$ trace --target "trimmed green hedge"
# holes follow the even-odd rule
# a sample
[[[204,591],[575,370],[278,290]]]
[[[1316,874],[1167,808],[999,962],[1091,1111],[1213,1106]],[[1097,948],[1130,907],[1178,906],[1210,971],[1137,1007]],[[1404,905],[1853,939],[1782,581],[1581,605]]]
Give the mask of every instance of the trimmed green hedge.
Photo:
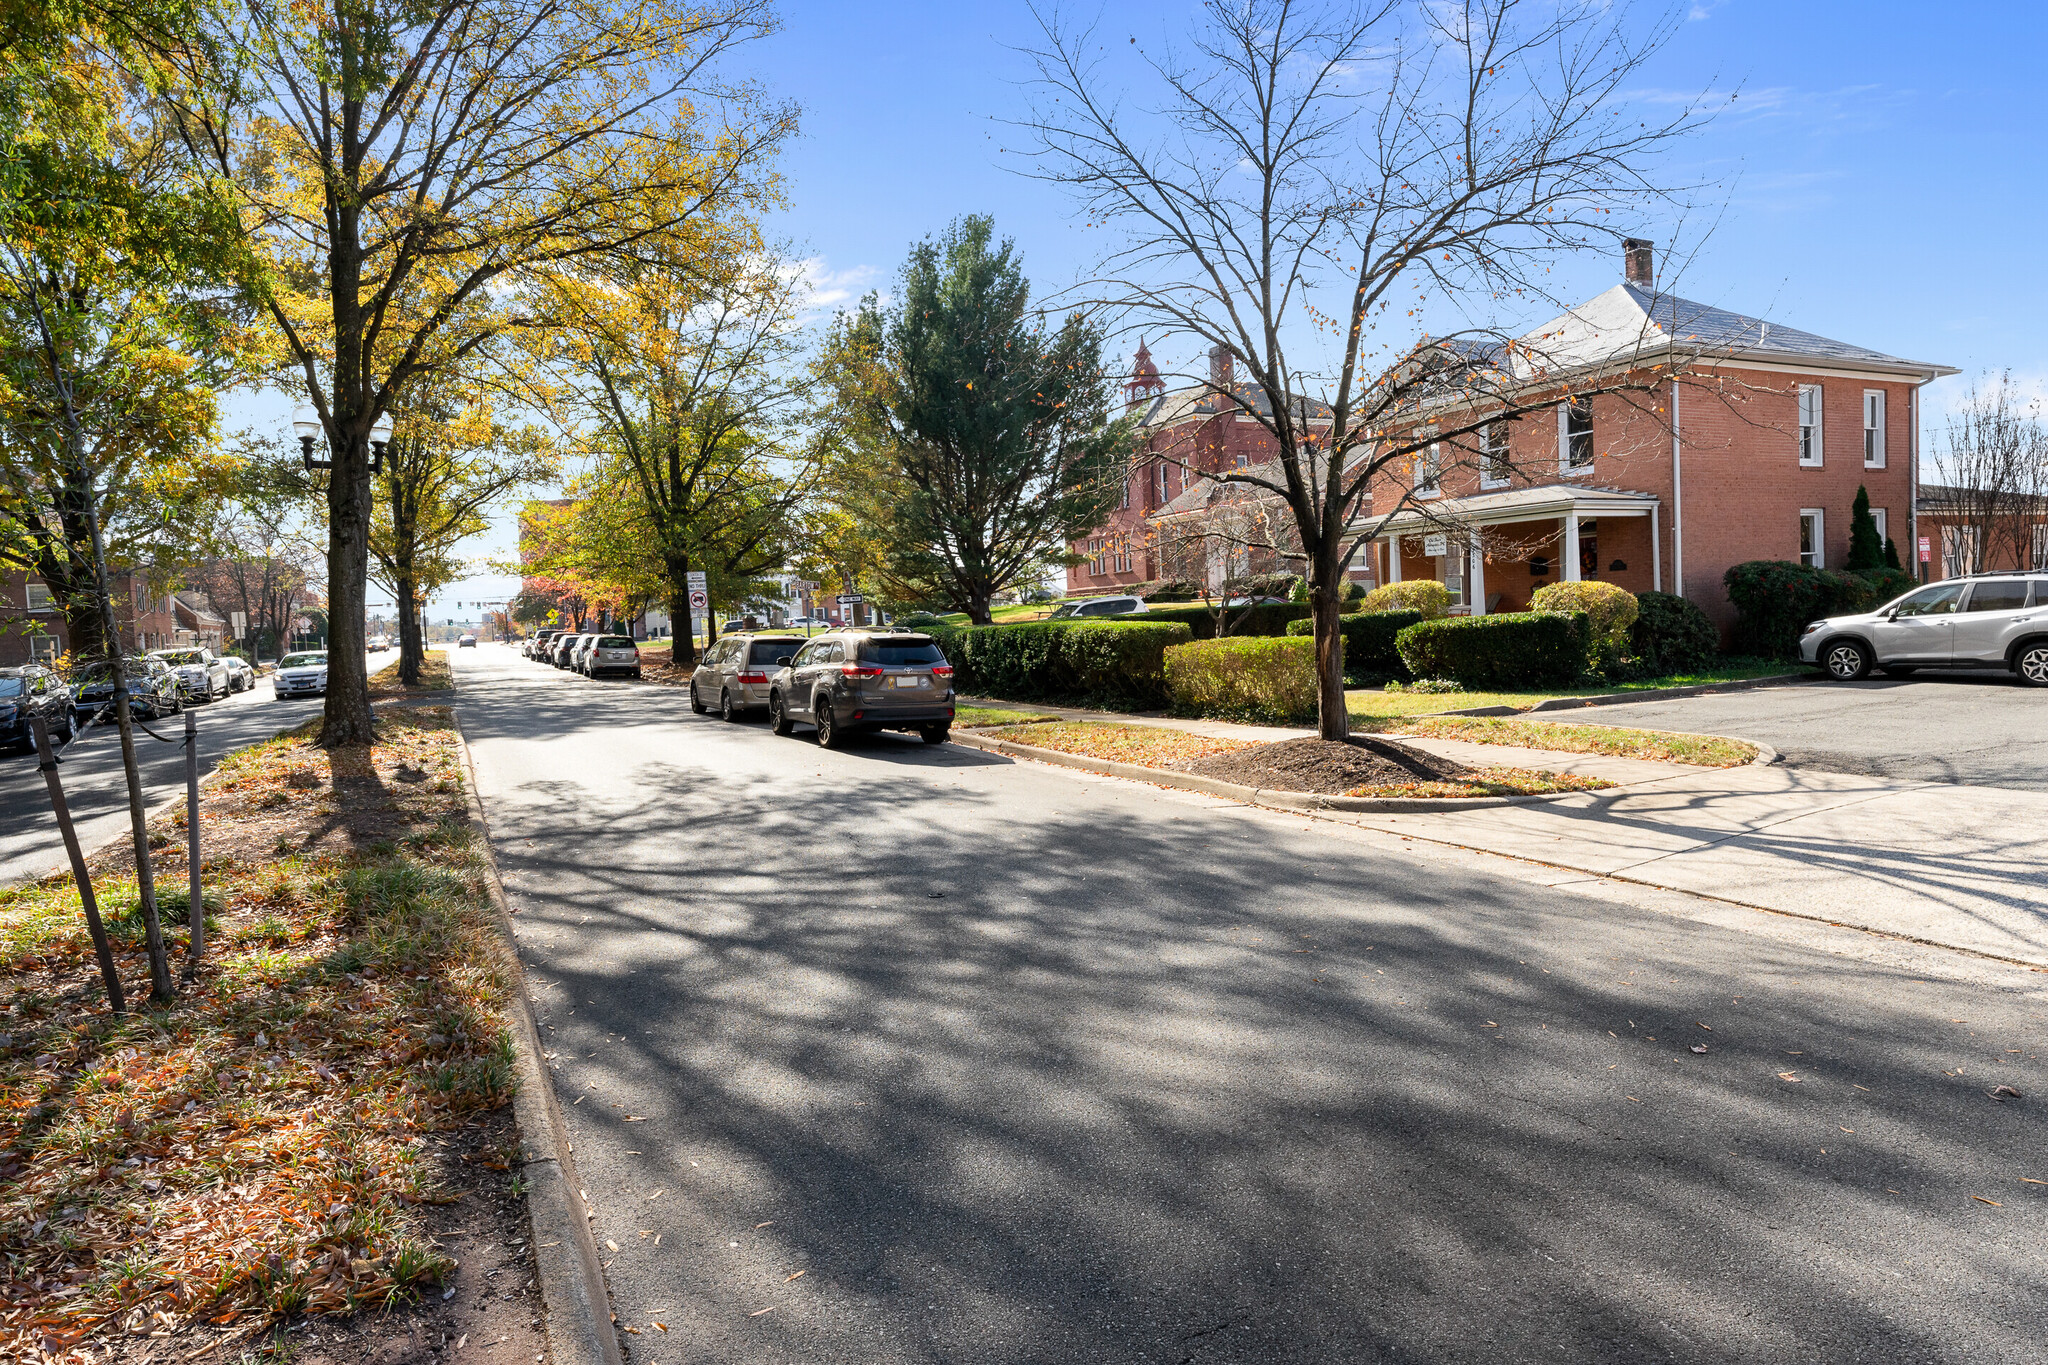
[[[1448,678],[1469,688],[1497,690],[1568,686],[1583,673],[1592,639],[1591,623],[1586,614],[1513,613],[1425,620],[1400,631],[1396,648],[1416,678]]]
[[[1656,591],[1637,594],[1638,614],[1629,631],[1630,651],[1641,660],[1647,676],[1693,673],[1713,666],[1719,654],[1721,635],[1699,605],[1684,597]]]
[[[1310,609],[1306,604],[1290,603],[1262,603],[1234,610],[1229,615],[1228,635],[1235,637],[1278,636],[1286,634],[1289,623],[1309,617]],[[1195,640],[1215,638],[1215,614],[1209,606],[1192,606],[1149,610],[1138,618],[1148,622],[1177,622],[1188,625]]]
[[[1174,710],[1183,714],[1278,723],[1313,721],[1317,715],[1314,639],[1297,636],[1283,637],[1234,637],[1193,642],[1169,648],[1164,653],[1165,675]]]
[[[1089,698],[1158,706],[1167,699],[1163,655],[1168,648],[1193,638],[1185,624],[1125,618],[1098,620],[1031,622],[983,627],[929,628],[955,670],[955,689],[1007,699],[1048,701]]]
[[[1869,576],[1816,568],[1788,561],[1762,560],[1735,564],[1724,573],[1724,584],[1738,613],[1734,635],[1735,653],[1790,659],[1796,658],[1799,639],[1807,623],[1826,617],[1868,611],[1913,586],[1909,576],[1897,571],[1877,570]]]
[[[1347,675],[1385,677],[1408,681],[1411,675],[1397,648],[1396,639],[1402,629],[1426,619],[1419,611],[1384,611],[1343,615],[1338,622],[1344,650],[1344,664]],[[1313,636],[1313,620],[1303,619],[1288,623],[1286,633],[1290,636]]]

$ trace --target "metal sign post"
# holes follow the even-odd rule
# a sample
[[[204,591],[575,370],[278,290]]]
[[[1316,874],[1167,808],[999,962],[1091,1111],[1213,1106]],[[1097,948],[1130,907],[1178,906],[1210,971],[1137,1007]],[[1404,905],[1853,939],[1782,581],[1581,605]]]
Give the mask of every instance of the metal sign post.
[[[189,866],[188,907],[188,957],[195,966],[203,956],[205,927],[202,895],[199,775],[196,716],[192,707],[185,710],[184,741],[186,753],[186,776],[188,807],[188,862]]]
[[[31,730],[55,815],[72,869],[112,1012],[118,1015],[126,1013],[124,993],[105,929],[99,914],[86,863],[76,834],[58,773],[56,756],[51,745],[45,719],[39,715],[31,717]]]

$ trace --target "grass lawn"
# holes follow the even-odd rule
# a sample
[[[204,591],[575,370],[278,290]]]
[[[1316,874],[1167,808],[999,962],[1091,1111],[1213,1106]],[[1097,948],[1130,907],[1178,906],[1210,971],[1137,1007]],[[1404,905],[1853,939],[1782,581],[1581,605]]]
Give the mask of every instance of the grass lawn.
[[[400,683],[398,673],[400,659],[395,657],[386,665],[370,675],[368,682],[372,700],[382,700],[431,691],[444,691],[453,689],[451,664],[446,649],[433,649],[426,652],[422,661],[419,686],[409,689]]]
[[[1755,746],[1738,740],[1510,717],[1435,717],[1414,717],[1379,728],[1393,735],[1423,737],[1688,764],[1706,767],[1731,767],[1750,762],[1758,752]]]
[[[991,615],[993,623],[1000,624],[1043,619],[1058,603],[1040,603],[1036,604],[1019,604],[992,608]],[[940,619],[950,624],[964,626],[971,624],[966,612],[940,613]]]
[[[507,981],[500,968],[452,723],[445,709],[384,710],[374,750],[320,750],[305,730],[231,754],[204,796],[208,956],[169,1005],[151,1006],[130,848],[106,854],[94,877],[131,1005],[125,1018],[109,1015],[75,888],[67,876],[0,891],[0,1312],[0,1358],[195,1358],[209,1334],[237,1335],[300,1314],[350,1313],[433,1293],[453,1264],[423,1223],[426,1207],[456,1198],[447,1170],[507,1170],[518,1149],[502,1111],[514,1084]],[[151,835],[158,887],[184,889],[183,807]],[[165,926],[175,973],[185,967],[185,928]],[[454,1158],[490,1122],[498,1127],[489,1147]]]
[[[1507,706],[1525,710],[1543,701],[1562,698],[1611,696],[1662,688],[1701,686],[1801,672],[1796,666],[1779,661],[1760,659],[1729,659],[1723,667],[1691,674],[1676,674],[1602,687],[1500,692],[1474,691],[1447,693],[1386,692],[1376,688],[1351,690],[1347,694],[1348,710],[1355,723],[1484,707]]]
[[[959,706],[955,712],[954,725],[967,727],[1011,725],[1053,720],[1058,718],[1026,710],[987,707]]]
[[[1380,784],[1355,788],[1344,794],[1354,797],[1456,798],[1546,794],[1606,789],[1617,785],[1609,780],[1540,770],[1499,767],[1478,769],[1472,779]]]

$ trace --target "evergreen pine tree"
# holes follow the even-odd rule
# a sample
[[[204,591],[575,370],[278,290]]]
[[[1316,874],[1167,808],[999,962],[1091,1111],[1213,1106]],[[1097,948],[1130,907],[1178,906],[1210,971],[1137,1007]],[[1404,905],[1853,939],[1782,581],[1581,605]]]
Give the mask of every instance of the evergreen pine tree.
[[[1884,556],[1886,567],[1893,570],[1903,571],[1895,541],[1889,537],[1885,537]]]
[[[1851,572],[1869,571],[1882,567],[1884,562],[1883,539],[1879,534],[1871,511],[1867,488],[1860,485],[1853,505],[1848,556],[1844,567]]]

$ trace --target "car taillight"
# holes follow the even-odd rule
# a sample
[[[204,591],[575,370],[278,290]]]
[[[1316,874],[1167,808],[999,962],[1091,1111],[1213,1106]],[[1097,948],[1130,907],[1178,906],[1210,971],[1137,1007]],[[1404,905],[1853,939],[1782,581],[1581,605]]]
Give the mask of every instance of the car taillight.
[[[840,671],[844,676],[859,678],[881,677],[884,671],[881,666],[848,662],[842,664]]]
[[[742,672],[737,675],[737,681],[743,684],[764,684],[768,682],[768,675],[763,672]]]
[[[937,678],[952,678],[954,671],[953,666],[945,664],[933,665],[931,671],[933,676]]]

